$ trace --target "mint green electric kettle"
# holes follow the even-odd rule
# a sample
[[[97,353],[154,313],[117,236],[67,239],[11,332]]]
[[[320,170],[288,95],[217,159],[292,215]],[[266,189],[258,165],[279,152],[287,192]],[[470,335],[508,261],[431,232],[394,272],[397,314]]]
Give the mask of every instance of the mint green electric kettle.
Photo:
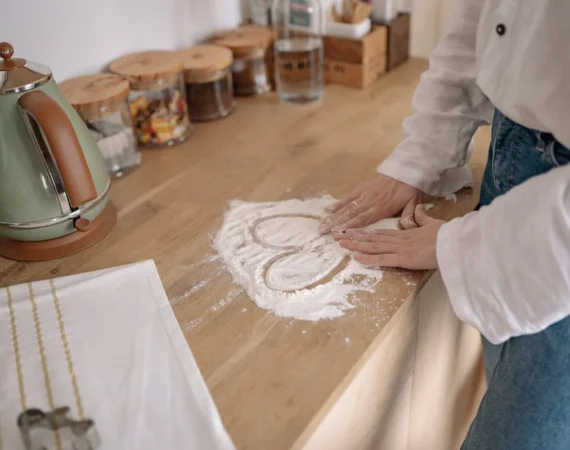
[[[94,243],[106,235],[116,222],[116,211],[108,201],[110,178],[102,156],[95,141],[83,121],[61,93],[48,67],[19,58],[12,58],[14,51],[10,44],[2,42],[0,49],[0,256],[15,260],[34,261],[58,258],[80,250]]]

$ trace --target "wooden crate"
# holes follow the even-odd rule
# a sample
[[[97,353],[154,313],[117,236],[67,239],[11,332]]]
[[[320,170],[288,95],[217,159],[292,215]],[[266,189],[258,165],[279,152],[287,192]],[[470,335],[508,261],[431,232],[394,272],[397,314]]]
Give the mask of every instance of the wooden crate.
[[[410,15],[404,12],[388,24],[374,24],[371,33],[359,40],[353,40],[329,36],[324,37],[325,78],[328,83],[338,84],[358,88],[365,88],[380,77],[383,73],[396,67],[406,61],[409,57],[410,27]]]
[[[368,86],[379,78],[382,74],[386,72],[386,54],[379,54],[373,59],[364,64],[350,63],[344,61],[326,60],[324,65],[325,79],[327,83],[337,84],[361,89]]]
[[[389,24],[386,27],[388,31],[388,37],[387,52],[388,56],[387,61],[387,71],[391,70],[406,61],[409,57],[410,33],[410,14],[406,13],[402,13]]]
[[[330,60],[347,62],[348,63],[363,64],[375,59],[380,55],[386,53],[387,49],[387,36],[388,28],[384,26],[375,26],[368,35],[359,40],[355,40],[331,36],[326,36],[323,38],[324,52],[324,58]]]
[[[380,77],[386,70],[387,59],[386,55],[387,47],[387,27],[379,26],[373,28],[369,34],[360,40],[354,40],[330,36],[324,37],[325,79],[327,83],[337,84],[357,88],[365,88]]]

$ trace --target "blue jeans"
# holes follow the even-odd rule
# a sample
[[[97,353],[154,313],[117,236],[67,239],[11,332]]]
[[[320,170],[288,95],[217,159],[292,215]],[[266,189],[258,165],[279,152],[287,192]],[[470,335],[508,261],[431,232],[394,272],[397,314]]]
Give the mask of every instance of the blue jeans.
[[[539,333],[512,338],[501,345],[493,345],[483,338],[484,363],[489,386],[461,450],[570,450],[570,318],[566,318]],[[498,196],[503,194],[532,177],[547,172],[553,168],[570,163],[570,151],[555,140],[551,134],[525,128],[496,111],[492,128],[492,139],[481,191],[480,206],[488,205]]]

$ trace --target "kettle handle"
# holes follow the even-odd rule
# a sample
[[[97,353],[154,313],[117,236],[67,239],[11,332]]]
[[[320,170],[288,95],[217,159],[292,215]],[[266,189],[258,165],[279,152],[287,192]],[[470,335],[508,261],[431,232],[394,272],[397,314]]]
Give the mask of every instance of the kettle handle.
[[[38,123],[48,143],[63,181],[72,208],[77,208],[81,205],[97,197],[97,191],[77,136],[70,120],[58,103],[42,91],[34,91],[24,94],[19,98],[18,103],[25,114],[29,115]]]

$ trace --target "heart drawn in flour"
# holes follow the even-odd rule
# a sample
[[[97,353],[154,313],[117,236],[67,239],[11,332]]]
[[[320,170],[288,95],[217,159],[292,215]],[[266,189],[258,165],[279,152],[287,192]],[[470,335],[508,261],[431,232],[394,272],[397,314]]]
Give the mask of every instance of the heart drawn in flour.
[[[293,214],[281,214],[264,217],[255,221],[250,228],[252,239],[258,244],[278,253],[267,261],[263,267],[263,275],[267,286],[274,290],[289,292],[312,288],[329,281],[346,266],[349,261],[348,252],[341,248],[331,235],[321,236],[318,230],[320,216]]]

